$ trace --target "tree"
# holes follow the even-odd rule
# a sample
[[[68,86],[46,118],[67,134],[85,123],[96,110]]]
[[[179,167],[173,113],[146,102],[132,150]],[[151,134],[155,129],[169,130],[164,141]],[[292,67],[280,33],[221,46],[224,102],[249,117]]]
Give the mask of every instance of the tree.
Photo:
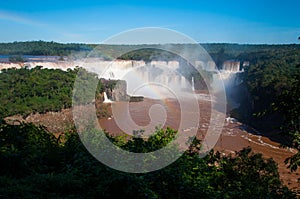
[[[17,62],[24,62],[25,61],[22,56],[18,55],[13,55],[15,56],[10,56],[9,59],[9,61],[14,63]]]

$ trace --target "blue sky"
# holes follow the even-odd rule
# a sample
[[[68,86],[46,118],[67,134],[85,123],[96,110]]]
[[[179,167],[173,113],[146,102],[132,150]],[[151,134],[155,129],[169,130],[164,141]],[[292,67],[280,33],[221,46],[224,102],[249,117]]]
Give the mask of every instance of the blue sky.
[[[182,1],[158,1],[138,0],[128,1],[98,0],[83,0],[79,1],[57,0],[48,1],[34,0],[11,0],[9,1],[1,1],[0,6],[0,42],[5,42],[35,40],[42,40],[68,43],[69,42],[77,42],[98,43],[107,38],[120,32],[135,28],[148,27],[162,27],[176,30],[189,36],[201,43],[223,42],[228,43],[265,43],[269,44],[288,43],[300,43],[297,39],[300,35],[300,0],[257,0],[247,1],[227,0],[212,1],[204,0],[192,1],[188,0]]]

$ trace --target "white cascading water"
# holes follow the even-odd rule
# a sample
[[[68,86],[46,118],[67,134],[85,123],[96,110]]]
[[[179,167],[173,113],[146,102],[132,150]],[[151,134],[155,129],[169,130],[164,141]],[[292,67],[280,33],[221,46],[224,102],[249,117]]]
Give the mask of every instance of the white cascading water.
[[[192,77],[191,84],[182,75],[175,73],[171,73],[170,71],[176,71],[180,66],[179,61],[152,61],[150,65],[147,65],[144,61],[118,60],[113,62],[94,59],[88,59],[84,60],[80,60],[61,62],[30,62],[25,64],[30,68],[32,68],[37,65],[41,65],[45,68],[54,69],[58,68],[64,70],[68,68],[74,68],[74,66],[80,66],[87,69],[100,75],[98,76],[107,79],[123,79],[124,75],[130,72],[134,74],[123,80],[128,80],[132,79],[136,81],[137,78],[129,78],[136,73],[134,77],[139,76],[143,81],[137,83],[158,82],[163,84],[168,85],[173,89],[190,90],[195,91],[195,86],[194,77]],[[233,61],[225,61],[222,66],[222,70],[220,70],[218,74],[213,74],[213,79],[217,78],[222,79],[227,92],[231,91],[233,87],[241,83],[236,78],[237,74],[242,72],[244,72],[240,70],[240,63],[237,61],[231,60]],[[217,71],[216,66],[212,61],[207,62],[198,61],[197,60],[195,64],[207,71]],[[5,68],[18,67],[20,68],[22,66],[10,64],[3,63],[5,64],[0,64],[0,69]],[[159,68],[159,66],[164,66],[165,70],[161,73],[153,72],[154,68]],[[135,70],[135,68],[144,67],[142,66],[147,66],[140,70]],[[112,101],[107,98],[105,102],[109,103]],[[135,85],[136,83],[131,81],[127,84],[131,84]],[[129,94],[133,90],[129,88],[128,90]],[[103,70],[108,67],[110,68],[107,70]],[[168,67],[170,70],[168,72]]]
[[[103,103],[112,103],[112,100],[109,99],[105,91],[103,94],[104,95],[104,99]]]
[[[227,102],[230,104],[231,108],[235,108],[239,107],[239,104],[234,96],[236,87],[237,86],[243,82],[237,78],[239,74],[243,72],[243,70],[240,70],[240,62],[234,61],[228,61],[223,63],[222,71],[221,69],[218,74],[214,74],[213,76],[213,80],[215,78],[219,78],[223,81],[226,92],[227,98]]]
[[[192,85],[192,91],[195,91],[194,81],[194,77],[192,75],[192,81],[191,79]]]

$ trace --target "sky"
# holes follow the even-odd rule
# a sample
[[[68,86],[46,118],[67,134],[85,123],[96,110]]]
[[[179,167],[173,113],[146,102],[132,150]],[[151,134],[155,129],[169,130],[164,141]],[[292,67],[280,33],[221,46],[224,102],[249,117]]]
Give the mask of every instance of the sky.
[[[253,0],[249,1],[233,0],[202,0],[192,1],[188,0],[182,1],[158,0],[160,1],[138,0],[127,1],[109,0],[53,0],[49,1],[33,0],[9,0],[11,1],[0,1],[0,42],[27,41],[39,40],[52,41],[66,43],[100,43],[104,40],[119,33],[130,29],[148,27],[158,27],[171,29],[182,33],[201,43],[231,43],[254,44],[273,44],[300,43],[298,39],[300,35],[300,0]]]

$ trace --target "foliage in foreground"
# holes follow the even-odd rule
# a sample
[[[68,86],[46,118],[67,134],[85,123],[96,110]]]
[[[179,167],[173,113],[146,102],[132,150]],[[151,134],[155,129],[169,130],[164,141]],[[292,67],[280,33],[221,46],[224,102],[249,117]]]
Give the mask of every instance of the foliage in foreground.
[[[99,162],[87,152],[76,133],[70,131],[62,135],[57,139],[41,127],[37,127],[30,124],[10,125],[2,122],[0,128],[0,198],[7,198],[126,198],[294,198],[293,193],[283,186],[279,178],[276,163],[271,159],[265,159],[259,154],[253,154],[249,147],[231,156],[222,156],[218,153],[211,153],[201,160],[195,151],[197,143],[173,164],[161,170],[144,174],[133,174],[120,172],[109,168]],[[132,151],[144,151],[143,147],[164,146],[177,132],[170,129],[165,130],[157,129],[156,135],[147,141],[137,137],[129,142],[123,142],[120,138],[112,139],[116,144]],[[155,150],[156,147],[147,149]]]

